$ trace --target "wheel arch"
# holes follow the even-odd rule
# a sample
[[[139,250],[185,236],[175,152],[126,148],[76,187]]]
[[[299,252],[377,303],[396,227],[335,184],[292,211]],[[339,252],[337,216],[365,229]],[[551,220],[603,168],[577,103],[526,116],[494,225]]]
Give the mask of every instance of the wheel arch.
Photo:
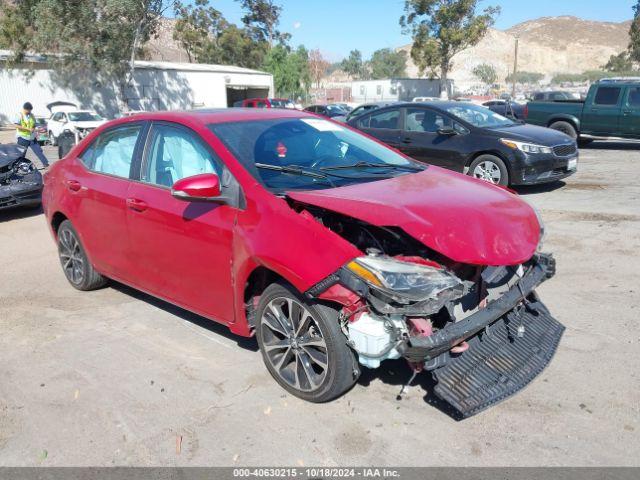
[[[557,122],[562,121],[566,122],[572,125],[575,129],[577,134],[580,135],[580,121],[577,117],[570,115],[555,115],[550,117],[545,126],[549,128],[552,124]]]
[[[68,220],[68,217],[63,213],[59,211],[57,211],[52,215],[51,219],[51,223],[50,221],[51,228],[55,236],[57,237],[58,230],[61,224],[66,220]]]

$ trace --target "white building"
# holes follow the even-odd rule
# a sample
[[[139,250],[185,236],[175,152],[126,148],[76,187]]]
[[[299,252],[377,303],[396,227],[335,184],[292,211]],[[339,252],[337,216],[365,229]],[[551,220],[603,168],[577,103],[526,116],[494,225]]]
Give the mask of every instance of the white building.
[[[225,107],[232,106],[234,102],[245,98],[273,96],[273,76],[268,73],[234,66],[146,61],[137,61],[133,85],[126,91],[126,100],[130,109],[149,111]],[[94,110],[107,118],[113,118],[119,111],[115,85],[102,85],[98,78],[62,78],[54,71],[48,68],[41,57],[28,57],[29,67],[9,69],[3,67],[3,59],[7,58],[10,52],[0,50],[0,123],[8,123],[18,112],[25,101],[32,102],[36,116],[48,116],[47,104],[56,101],[67,101],[78,104],[81,108]]]
[[[440,97],[440,80],[399,78],[388,79],[353,81],[351,85],[351,101],[357,103],[364,103],[384,101],[410,101],[415,97]],[[452,84],[449,80],[449,88],[451,92]]]

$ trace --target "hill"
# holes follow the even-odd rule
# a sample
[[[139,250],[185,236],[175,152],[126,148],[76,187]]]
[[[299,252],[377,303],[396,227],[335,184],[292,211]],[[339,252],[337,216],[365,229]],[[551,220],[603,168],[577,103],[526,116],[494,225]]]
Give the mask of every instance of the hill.
[[[456,55],[453,60],[454,66],[451,75],[459,88],[464,89],[478,83],[472,72],[478,64],[486,63],[494,65],[501,81],[513,70],[515,39],[519,36],[519,70],[541,73],[549,77],[559,73],[580,73],[584,71],[598,69],[607,62],[610,56],[624,51],[628,46],[630,21],[618,23],[591,21],[571,16],[545,17],[521,23],[503,31],[491,28],[487,35],[479,44]],[[417,67],[410,61],[407,69],[409,76],[417,76]],[[401,48],[409,53],[411,46],[407,45]]]

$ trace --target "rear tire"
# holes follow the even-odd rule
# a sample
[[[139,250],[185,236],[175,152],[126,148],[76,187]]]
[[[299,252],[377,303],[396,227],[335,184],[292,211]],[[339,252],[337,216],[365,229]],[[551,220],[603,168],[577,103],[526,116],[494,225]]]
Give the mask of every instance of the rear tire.
[[[352,387],[359,375],[355,353],[347,346],[347,339],[340,328],[336,310],[327,306],[309,302],[305,299],[290,285],[283,283],[273,283],[261,295],[257,311],[256,337],[262,354],[263,360],[269,372],[280,385],[291,394],[305,400],[318,403],[332,400],[343,394]]]
[[[484,180],[491,183],[503,186],[508,186],[509,182],[509,175],[508,170],[504,162],[497,156],[489,154],[483,154],[476,158],[469,167],[468,175],[478,179]]]
[[[571,123],[564,121],[556,121],[549,126],[549,128],[559,131],[567,135],[575,140],[579,139],[578,138],[578,134],[577,130]]]
[[[60,225],[57,232],[59,257],[64,274],[71,285],[75,288],[82,291],[88,291],[97,289],[103,287],[108,281],[105,277],[98,273],[91,264],[81,243],[78,235],[69,220],[65,220]]]

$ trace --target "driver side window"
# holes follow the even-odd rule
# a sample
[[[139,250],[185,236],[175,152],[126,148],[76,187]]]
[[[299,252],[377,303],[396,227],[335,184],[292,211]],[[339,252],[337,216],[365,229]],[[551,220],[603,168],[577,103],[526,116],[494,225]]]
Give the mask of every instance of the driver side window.
[[[199,174],[212,173],[220,175],[221,171],[221,163],[195,134],[182,128],[165,125],[154,125],[151,132],[151,137],[145,165],[142,174],[142,181],[170,188],[177,180]]]

